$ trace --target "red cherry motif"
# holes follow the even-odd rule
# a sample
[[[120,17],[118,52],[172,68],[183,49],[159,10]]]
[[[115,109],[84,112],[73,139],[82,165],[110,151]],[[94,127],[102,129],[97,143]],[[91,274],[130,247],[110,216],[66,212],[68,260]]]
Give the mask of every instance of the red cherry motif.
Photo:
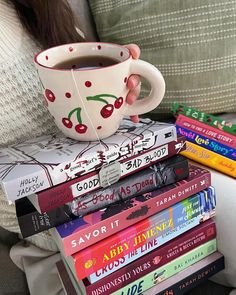
[[[88,127],[84,124],[77,124],[75,127],[76,132],[82,134],[86,132]]]
[[[82,124],[81,113],[81,108],[75,108],[70,111],[67,118],[66,117],[62,119],[62,123],[63,123],[65,127],[70,128],[72,128],[73,126],[73,124],[71,120],[72,115],[75,113],[77,118],[78,124],[74,126],[76,132],[82,134],[86,132],[88,128],[85,124]]]
[[[45,89],[45,95],[47,99],[51,102],[54,102],[56,97],[55,97],[54,93],[50,90],[49,89]]]
[[[121,97],[120,97],[116,99],[114,105],[115,108],[118,109],[122,106],[123,102],[123,98]]]
[[[111,116],[113,112],[114,108],[112,104],[108,104],[106,105],[101,109],[100,113],[103,118],[107,118]]]
[[[72,128],[73,125],[71,120],[67,118],[63,118],[62,121],[62,122],[64,125],[64,126],[68,128]]]

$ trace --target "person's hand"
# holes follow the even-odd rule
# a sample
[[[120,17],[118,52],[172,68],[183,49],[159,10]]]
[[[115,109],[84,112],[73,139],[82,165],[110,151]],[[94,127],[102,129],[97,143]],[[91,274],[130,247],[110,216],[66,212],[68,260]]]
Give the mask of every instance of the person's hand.
[[[140,77],[137,75],[131,75],[128,79],[127,83],[127,87],[128,87],[130,91],[129,92],[127,95],[126,99],[127,103],[131,105],[137,98],[139,96],[140,90]],[[129,44],[124,46],[129,49],[131,54],[134,59],[138,59],[140,55],[140,48],[135,44]],[[131,116],[131,120],[135,123],[137,123],[139,122],[139,118],[136,114],[135,116]]]

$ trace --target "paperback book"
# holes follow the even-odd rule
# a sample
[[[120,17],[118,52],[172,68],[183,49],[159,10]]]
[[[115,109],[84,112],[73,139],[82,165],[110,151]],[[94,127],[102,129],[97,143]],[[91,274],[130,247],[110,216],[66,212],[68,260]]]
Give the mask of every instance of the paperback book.
[[[224,256],[220,252],[216,251],[206,257],[174,275],[166,280],[143,292],[142,295],[181,295],[189,291],[213,276],[214,275],[224,269],[225,265],[224,260]],[[61,260],[56,263],[58,273],[60,278],[66,295],[84,295],[80,289],[76,279],[74,277],[69,268]]]
[[[135,260],[141,256],[162,245],[171,239],[186,231],[186,227],[183,231],[185,223],[189,223],[191,228],[210,218],[215,215],[215,195],[209,187],[207,190],[207,194],[201,192],[186,199],[165,210],[162,211],[134,225],[129,227],[124,230],[101,241],[81,251],[77,252],[74,250],[71,256],[65,257],[68,262],[75,270],[78,278],[82,279],[103,267],[120,258],[127,256],[126,264],[127,264]],[[76,240],[74,245],[71,247],[76,246]],[[70,255],[70,253],[66,253],[65,255]]]
[[[139,279],[135,281],[123,288],[110,294],[115,295],[127,295],[131,294],[133,295],[137,295],[164,281],[174,275],[180,272],[208,256],[213,253],[216,252],[217,248],[216,239],[212,239],[214,240],[209,241],[204,244],[197,247],[183,255],[160,267]],[[94,295],[94,293],[87,293],[90,295]],[[99,293],[95,294],[98,295]]]
[[[186,150],[181,152],[181,154],[189,158],[206,166],[210,167],[223,173],[233,177],[236,178],[236,161],[229,159],[202,147],[187,141],[186,144]]]
[[[207,125],[206,124],[196,120],[190,118],[180,114],[177,118],[176,121],[176,125],[187,129],[192,131],[197,132],[201,135],[205,136],[210,139],[215,140],[221,143],[222,144],[234,149],[236,149],[236,136],[228,133],[224,131],[217,129]]]
[[[138,154],[129,158],[125,158],[119,162],[116,161],[108,165],[105,165],[98,171],[91,172],[87,174],[73,179],[61,184],[35,194],[28,196],[28,198],[40,213],[47,212],[61,206],[66,203],[73,201],[74,198],[80,197],[104,186],[103,184],[109,183],[109,185],[119,180],[147,167],[160,161],[171,157],[178,154],[181,151],[185,149],[185,137],[179,136],[176,141],[172,141],[168,143]],[[104,170],[105,168],[107,177],[104,182],[104,177],[100,177]]]
[[[196,287],[197,286],[225,268],[224,257],[220,252],[215,252],[202,260],[190,266],[184,270],[164,281],[152,288],[142,293],[144,295],[181,295]]]
[[[79,282],[80,287],[84,292],[86,294],[99,294],[108,295],[126,286],[150,273],[160,267],[183,255],[197,247],[215,238],[216,236],[216,228],[213,220],[209,220],[199,225],[191,230],[172,240],[159,248],[154,250],[142,257],[104,278],[92,283],[86,278]],[[125,258],[120,258],[116,263],[121,263]],[[76,274],[73,274],[76,279]]]
[[[221,155],[234,161],[236,161],[236,149],[231,148],[221,143],[214,140],[208,138],[195,132],[179,126],[177,124],[176,129],[177,127],[177,133],[181,135],[186,137],[186,140],[191,142],[192,143],[202,147],[220,155]]]
[[[175,117],[176,117],[180,114],[182,114],[190,118],[197,120],[215,128],[219,129],[231,134],[236,135],[236,124],[213,115],[202,112],[186,105],[175,103],[172,106],[172,111]]]
[[[150,248],[154,247],[153,249],[158,249],[155,240],[154,243],[147,243],[146,246],[134,251],[130,254],[124,256],[122,260],[122,265],[116,261],[110,263],[106,266],[93,273],[87,277],[90,282],[95,282],[109,275],[133,261],[138,258],[143,257],[152,250]],[[204,193],[203,199],[205,197],[205,210],[206,214],[204,216],[204,220],[208,220],[210,218],[215,215],[214,190],[211,186],[205,193],[205,190],[200,193]],[[178,227],[177,231],[171,233],[169,238],[166,242],[170,241],[181,234],[185,233],[186,231],[190,230],[199,224],[198,217],[196,217],[183,223],[182,226]],[[208,194],[211,196],[208,200]]]
[[[106,188],[98,190],[94,193],[88,194],[86,196],[75,199],[73,201],[55,209],[45,213],[40,213],[32,206],[30,206],[28,198],[24,197],[16,201],[16,211],[19,224],[23,238],[25,237],[75,219],[76,217],[83,216],[90,212],[105,208],[109,205],[143,194],[179,181],[188,177],[189,175],[188,161],[185,157],[178,155],[175,157],[170,158],[151,166],[137,173]]]
[[[177,139],[176,130],[175,126],[171,124],[156,122],[146,119],[142,119],[140,123],[133,123],[128,119],[124,119],[121,124],[119,130],[113,135],[101,141],[87,142],[80,142],[66,137],[61,133],[38,137],[38,138],[15,144],[0,150],[0,178],[3,189],[9,201],[14,201],[22,197],[35,193],[77,177],[99,169],[105,165],[137,154],[143,151],[166,144]]]
[[[188,177],[189,173],[188,160],[184,157],[180,155],[175,156],[167,159],[150,166],[144,170],[138,172],[133,175],[115,183],[106,188],[98,190],[94,193],[88,194],[82,197],[75,199],[70,203],[67,203],[73,213],[78,216],[83,216],[93,211],[104,208],[112,204],[143,194],[179,181]]]
[[[191,165],[189,165],[189,177],[186,179],[159,189],[110,206],[106,208],[89,214],[85,216],[66,223],[51,229],[50,231],[54,238],[60,246],[59,247],[67,252],[71,251],[71,245],[76,241],[78,251],[90,246],[101,240],[122,230],[173,205],[182,200],[205,189],[211,185],[211,176],[209,171],[205,169]]]

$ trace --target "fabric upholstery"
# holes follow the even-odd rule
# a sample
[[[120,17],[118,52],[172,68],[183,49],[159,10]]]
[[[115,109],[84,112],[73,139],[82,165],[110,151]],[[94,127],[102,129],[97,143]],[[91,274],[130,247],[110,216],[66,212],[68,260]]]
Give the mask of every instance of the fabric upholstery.
[[[169,113],[173,101],[184,103],[208,113],[214,113],[236,111],[236,2],[232,0],[137,0],[89,0],[100,40],[123,44],[130,43],[137,43],[141,48],[141,58],[157,66],[164,76],[166,83],[166,94],[161,104],[153,113]],[[148,87],[144,86],[143,94],[147,94]],[[153,118],[161,118],[159,115]]]

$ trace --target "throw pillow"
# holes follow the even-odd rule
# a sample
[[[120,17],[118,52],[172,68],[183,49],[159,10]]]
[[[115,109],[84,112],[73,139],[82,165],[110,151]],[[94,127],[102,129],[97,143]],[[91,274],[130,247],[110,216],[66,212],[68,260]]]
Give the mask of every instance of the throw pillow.
[[[230,0],[89,0],[100,41],[111,42],[122,44],[135,43],[141,47],[141,58],[157,66],[164,76],[166,83],[166,92],[162,103],[148,116],[158,118],[170,115],[170,111],[173,101],[183,103],[209,113],[236,112],[236,1]],[[145,96],[148,92],[148,88],[145,86],[142,92]]]

